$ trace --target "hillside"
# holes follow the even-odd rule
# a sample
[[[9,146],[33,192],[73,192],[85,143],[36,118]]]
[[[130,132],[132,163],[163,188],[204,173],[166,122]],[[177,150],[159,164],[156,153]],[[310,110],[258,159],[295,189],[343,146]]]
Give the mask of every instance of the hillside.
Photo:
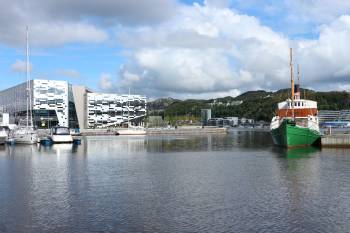
[[[149,115],[156,113],[170,119],[186,116],[192,119],[200,119],[200,110],[204,108],[212,108],[212,117],[219,117],[234,116],[251,118],[258,120],[270,121],[275,111],[276,104],[286,99],[289,95],[290,89],[283,89],[275,92],[269,92],[261,90],[255,91],[248,91],[236,97],[230,97],[230,96],[222,98],[205,100],[175,100],[170,98],[153,101],[148,104],[149,111]],[[346,92],[330,91],[332,92],[318,92],[305,89],[301,89],[302,97],[306,96],[307,99],[313,100],[317,101],[319,110],[333,110],[350,109],[350,94]]]

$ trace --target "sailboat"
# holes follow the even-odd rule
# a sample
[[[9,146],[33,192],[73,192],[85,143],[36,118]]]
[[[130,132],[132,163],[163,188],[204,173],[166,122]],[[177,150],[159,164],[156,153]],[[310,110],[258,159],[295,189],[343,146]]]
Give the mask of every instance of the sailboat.
[[[291,96],[286,101],[278,103],[276,114],[272,119],[270,127],[273,140],[276,145],[286,147],[296,147],[309,146],[315,144],[320,138],[320,133],[317,113],[318,115],[317,102],[305,99],[301,99],[300,88],[300,73],[298,67],[298,84],[294,84],[293,65],[293,56],[292,49],[290,49],[290,62],[291,84]]]
[[[26,28],[26,84],[27,100],[26,118],[26,122],[25,126],[23,126],[20,121],[20,123],[17,129],[15,129],[12,133],[10,140],[13,141],[17,144],[33,144],[37,143],[37,136],[36,131],[35,131],[33,126],[32,107],[32,98],[31,85],[29,71],[29,46],[28,29],[28,25]]]

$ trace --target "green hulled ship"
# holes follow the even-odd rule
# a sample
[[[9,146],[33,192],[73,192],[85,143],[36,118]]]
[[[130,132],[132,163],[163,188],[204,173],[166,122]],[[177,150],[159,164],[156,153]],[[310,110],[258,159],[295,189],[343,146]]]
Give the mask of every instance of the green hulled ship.
[[[279,146],[288,147],[296,147],[309,146],[317,143],[320,138],[320,134],[318,130],[316,129],[311,129],[307,127],[302,127],[295,124],[297,123],[292,120],[288,119],[284,119],[280,125],[280,126],[274,129],[271,129],[271,133],[273,138],[274,143]]]
[[[274,143],[279,146],[288,147],[296,147],[309,146],[315,144],[320,138],[320,134],[317,113],[317,102],[300,98],[299,75],[299,68],[298,71],[298,84],[294,85],[292,56],[292,49],[291,52],[290,60],[291,78],[291,97],[285,101],[278,104],[276,115],[271,122],[270,128]]]

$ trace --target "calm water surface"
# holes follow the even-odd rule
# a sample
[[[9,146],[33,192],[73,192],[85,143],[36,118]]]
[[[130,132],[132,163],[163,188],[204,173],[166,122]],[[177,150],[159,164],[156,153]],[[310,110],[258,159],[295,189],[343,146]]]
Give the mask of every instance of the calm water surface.
[[[350,149],[307,149],[285,150],[273,147],[269,134],[260,132],[235,132],[227,135],[187,136],[145,136],[93,137],[85,138],[80,146],[56,145],[49,147],[26,146],[0,147],[0,232],[255,232],[350,232]]]

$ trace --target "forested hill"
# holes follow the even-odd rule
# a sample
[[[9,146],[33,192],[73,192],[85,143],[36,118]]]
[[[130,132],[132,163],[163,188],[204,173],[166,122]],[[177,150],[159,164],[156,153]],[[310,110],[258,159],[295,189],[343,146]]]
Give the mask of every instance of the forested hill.
[[[168,118],[183,116],[200,117],[200,110],[204,108],[212,108],[212,117],[219,117],[234,116],[252,118],[258,120],[270,121],[274,113],[277,103],[285,100],[289,95],[291,89],[283,89],[275,92],[269,92],[261,90],[257,91],[248,91],[236,97],[229,97],[205,100],[178,100],[170,98],[164,99],[160,99],[153,101],[148,104],[149,115],[162,115]],[[302,98],[306,97],[308,99],[317,101],[319,110],[333,110],[350,109],[350,94],[346,92],[330,91],[332,92],[318,92],[310,90],[302,89]]]

